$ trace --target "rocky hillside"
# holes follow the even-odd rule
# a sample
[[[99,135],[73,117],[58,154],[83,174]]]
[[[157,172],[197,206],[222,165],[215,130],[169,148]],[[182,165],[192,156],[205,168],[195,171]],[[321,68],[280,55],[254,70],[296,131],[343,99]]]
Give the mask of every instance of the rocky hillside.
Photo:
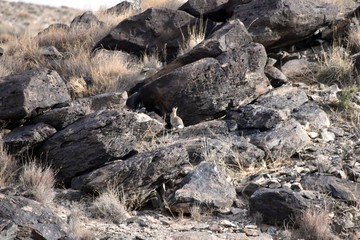
[[[358,4],[354,1],[306,0],[255,0],[245,1],[219,0],[178,2],[142,0],[133,2],[122,2],[109,9],[80,13],[73,18],[74,11],[66,8],[50,10],[60,18],[43,18],[35,35],[0,33],[0,193],[0,239],[295,239],[360,239],[360,147],[359,108],[360,32]],[[40,6],[0,2],[0,4],[23,12],[1,10],[3,24],[24,26],[46,8]]]

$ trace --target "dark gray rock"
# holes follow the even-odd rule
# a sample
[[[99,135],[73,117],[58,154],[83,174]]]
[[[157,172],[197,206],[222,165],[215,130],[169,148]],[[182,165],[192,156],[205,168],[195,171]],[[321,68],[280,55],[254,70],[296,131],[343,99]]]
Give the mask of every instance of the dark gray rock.
[[[350,204],[355,205],[357,204],[360,198],[360,194],[357,190],[357,185],[348,181],[337,178],[333,176],[321,175],[310,174],[302,177],[301,182],[302,186],[307,190],[311,190],[320,191],[321,193],[328,194],[334,198],[342,200]]]
[[[135,151],[140,140],[145,140],[152,137],[164,128],[164,125],[144,114],[131,112],[126,110],[105,110],[90,114],[83,118],[68,126],[54,135],[44,143],[38,152],[38,156],[52,164],[53,168],[58,170],[57,176],[58,180],[70,181],[72,177],[79,175],[112,161],[124,158]]]
[[[228,12],[232,15],[232,19],[240,19],[246,26],[256,42],[263,44],[267,49],[291,44],[305,38],[314,33],[317,29],[330,23],[335,20],[338,11],[336,5],[316,1],[306,0],[299,4],[297,2],[290,0],[270,0],[266,1],[258,0],[253,0],[243,4],[238,4],[237,2],[228,5]]]
[[[295,217],[299,215],[308,207],[308,203],[305,198],[300,195],[300,193],[289,190],[281,189],[271,189],[263,188],[254,192],[251,196],[249,200],[250,213],[252,214],[259,213],[261,216],[264,223],[272,225],[277,224],[283,224],[285,220],[285,222],[291,222]]]
[[[325,111],[322,110],[317,104],[311,103],[305,103],[299,107],[294,109],[291,115],[294,118],[303,125],[309,124],[309,128],[312,130],[316,130],[318,131],[324,129],[326,129],[330,127],[330,121]]]
[[[190,173],[185,177],[176,191],[170,200],[171,205],[170,206],[172,210],[176,212],[189,213],[191,206],[198,204],[202,208],[206,208],[221,212],[228,212],[230,209],[236,196],[236,193],[234,188],[227,179],[227,175],[225,171],[215,164],[207,162],[202,162]]]
[[[30,239],[47,239],[51,240],[66,239],[72,239],[72,234],[70,231],[68,226],[57,216],[50,210],[43,206],[39,203],[29,199],[17,196],[11,197],[1,194],[0,195],[0,235],[1,239],[21,239],[25,240]]]
[[[201,0],[189,0],[183,5],[178,10],[182,10],[192,15],[197,17],[201,17],[206,19],[209,18],[212,20],[217,21],[221,21],[225,22],[228,18],[227,13],[226,15],[225,7],[228,2],[228,0],[209,0],[205,2]]]
[[[188,157],[186,149],[181,146],[175,144],[170,146],[159,149],[149,152],[140,153],[129,158],[130,159],[117,161],[97,169],[87,174],[77,177],[73,179],[71,185],[73,189],[79,189],[88,192],[98,192],[106,188],[110,184],[114,184],[121,190],[127,190],[123,193],[130,196],[133,194],[148,193],[165,183],[178,177],[182,173],[184,166],[189,165]]]
[[[10,154],[17,155],[19,156],[33,150],[33,148],[40,146],[44,141],[56,133],[56,129],[49,125],[43,123],[39,123],[35,125],[29,125],[18,127],[13,130],[8,134],[3,137],[4,145],[7,150]]]
[[[259,105],[276,110],[281,114],[284,119],[288,117],[294,109],[302,105],[308,101],[308,97],[304,91],[298,88],[289,86],[282,86],[271,91],[264,95],[259,97],[254,104]]]
[[[254,133],[249,135],[250,141],[253,144],[266,152],[273,159],[284,158],[292,156],[295,153],[303,149],[310,140],[307,133],[303,128],[297,121],[293,120],[288,120],[290,121],[280,123],[276,128],[270,130],[265,132]]]
[[[131,2],[126,1],[122,1],[116,5],[106,10],[107,13],[115,15],[121,15],[125,13],[130,10],[133,6]]]
[[[281,68],[281,69],[284,74],[290,81],[299,82],[309,82],[313,81],[313,74],[314,74],[318,71],[319,67],[318,63],[316,62],[310,62],[305,59],[292,59],[294,60],[287,61]]]
[[[289,82],[286,76],[277,68],[273,66],[267,65],[264,69],[265,75],[269,78],[271,85],[275,88],[277,88]]]
[[[39,112],[52,107],[57,104],[66,102],[71,99],[70,95],[65,83],[61,78],[57,72],[47,69],[32,69],[16,74],[0,78],[0,120],[7,120],[12,121],[19,120],[26,117],[32,117],[39,114]]]
[[[259,105],[250,104],[239,109],[240,110],[229,111],[226,116],[226,119],[236,121],[237,125],[239,129],[251,129],[268,130],[273,128],[277,125],[284,120],[280,113],[277,110]]]
[[[90,28],[97,25],[101,26],[105,25],[105,23],[101,21],[99,21],[97,17],[90,11],[87,11],[80,15],[74,18],[70,24],[70,28],[80,27],[89,28]]]
[[[4,53],[3,47],[2,49],[0,46],[0,55],[1,57]]]
[[[168,60],[176,58],[180,46],[181,40],[188,37],[188,29],[199,23],[198,19],[182,11],[160,8],[150,8],[145,11],[137,15],[128,18],[119,23],[112,31],[94,46],[94,50],[102,48],[110,50],[120,50],[140,56],[142,56],[144,52],[151,54],[158,54],[163,57],[165,52],[167,54],[166,59]],[[210,21],[206,24],[208,29],[212,29],[213,25]]]
[[[47,111],[41,115],[31,119],[31,122],[34,123],[42,122],[50,125],[60,130],[89,114],[95,111],[110,109],[122,109],[125,105],[127,98],[126,93],[106,93],[102,94],[84,98],[79,98],[75,100],[70,102],[64,106],[60,106]]]
[[[237,50],[227,52],[222,54],[216,58],[204,58],[175,70],[143,86],[139,92],[141,100],[148,109],[153,109],[163,114],[171,112],[172,107],[178,106],[178,114],[182,119],[186,126],[198,123],[205,120],[215,119],[224,115],[229,106],[238,107],[249,103],[262,94],[267,93],[269,83],[263,71],[266,61],[266,54],[264,49],[260,44],[250,43]]]

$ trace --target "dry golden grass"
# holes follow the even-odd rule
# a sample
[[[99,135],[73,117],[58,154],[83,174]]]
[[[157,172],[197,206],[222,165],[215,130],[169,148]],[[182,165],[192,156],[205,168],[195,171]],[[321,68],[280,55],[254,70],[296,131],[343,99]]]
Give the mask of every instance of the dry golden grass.
[[[360,49],[360,24],[357,20],[356,23],[351,30],[350,32],[349,30],[348,41],[349,45],[351,49],[352,49],[356,52],[358,52]]]
[[[108,186],[108,188],[97,197],[92,204],[90,208],[90,212],[93,217],[98,218],[106,219],[111,221],[115,223],[119,223],[124,221],[130,216],[126,209],[125,202],[123,195],[115,186]]]
[[[353,69],[354,65],[347,50],[341,47],[333,47],[330,52],[325,53],[323,57],[319,59],[320,68],[316,78],[319,82],[325,83],[331,85],[335,83],[339,84],[340,87],[348,86],[352,86],[356,83],[353,74]]]
[[[329,223],[329,213],[325,210],[321,210],[307,209],[301,216],[298,221],[299,226],[300,238],[307,240],[333,240],[338,239],[332,232]]]
[[[50,167],[45,167],[38,164],[35,160],[31,160],[24,164],[22,172],[20,178],[22,184],[30,193],[34,198],[36,200],[44,204],[51,204],[55,196],[54,186],[55,182],[55,175],[53,171]]]
[[[84,240],[94,240],[96,239],[93,232],[89,231],[84,225],[85,225],[82,219],[81,220],[82,212],[79,208],[74,207],[76,208],[75,209],[73,208],[69,217],[69,226],[71,231],[73,235],[71,236],[75,239]]]
[[[16,171],[17,167],[16,161],[13,157],[8,154],[7,153],[3,146],[3,142],[0,138],[0,188],[6,187],[11,183],[12,183],[14,175]]]
[[[180,48],[179,55],[182,55],[188,52],[189,51],[205,39],[206,27],[206,22],[205,25],[202,19],[201,19],[198,24],[193,25],[195,26],[189,27],[188,28],[188,36],[185,40],[184,34],[183,37],[183,42],[184,43],[180,44]]]
[[[195,221],[200,221],[202,217],[202,212],[201,212],[202,210],[200,205],[198,204],[193,204],[190,208],[189,213],[190,211],[191,218]]]

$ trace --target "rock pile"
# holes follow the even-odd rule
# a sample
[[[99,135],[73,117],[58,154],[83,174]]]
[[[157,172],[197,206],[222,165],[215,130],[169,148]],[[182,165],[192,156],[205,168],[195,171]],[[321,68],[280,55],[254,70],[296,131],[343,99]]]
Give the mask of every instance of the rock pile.
[[[294,0],[208,1],[189,0],[178,10],[150,8],[121,22],[107,35],[94,45],[93,52],[102,49],[121,51],[137,56],[147,53],[158,53],[167,64],[153,75],[147,78],[126,93],[110,93],[72,100],[67,84],[58,73],[49,69],[33,69],[0,78],[0,121],[7,127],[3,140],[5,148],[18,159],[30,153],[56,171],[57,182],[68,188],[91,194],[97,194],[110,185],[124,190],[125,196],[155,192],[155,197],[146,203],[148,207],[165,209],[182,214],[192,213],[195,205],[202,212],[212,212],[250,219],[250,215],[260,215],[267,228],[261,233],[260,229],[245,226],[239,230],[230,222],[227,227],[234,229],[233,238],[255,235],[254,239],[270,239],[280,233],[271,229],[294,220],[307,209],[324,206],[324,201],[329,198],[330,206],[352,213],[352,220],[334,219],[333,224],[339,226],[347,222],[346,228],[335,228],[336,234],[345,238],[360,232],[360,212],[358,208],[360,193],[358,189],[360,165],[355,148],[348,153],[341,152],[334,154],[337,150],[358,146],[358,142],[350,141],[349,130],[335,125],[316,97],[329,93],[323,89],[312,93],[308,85],[295,80],[296,67],[289,67],[292,61],[309,63],[311,57],[289,61],[282,55],[276,64],[268,64],[273,60],[267,57],[289,49],[312,48],[314,43],[329,41],[321,34],[334,29],[333,25],[339,18],[339,11],[335,5],[318,1],[303,0],[301,4]],[[71,235],[65,224],[46,209],[27,199],[0,194],[0,236],[19,236],[19,230],[31,236],[47,239],[59,239]],[[188,52],[178,57],[181,39],[188,37],[188,28],[200,23],[201,17],[206,20],[205,39]],[[178,113],[185,125],[185,129],[171,130],[166,122],[173,107],[178,107]],[[71,25],[99,23],[97,18],[89,11],[71,21]],[[251,174],[244,173],[262,165],[264,170]],[[346,17],[357,8],[355,4],[346,8]],[[189,239],[183,234],[173,234],[172,239]],[[205,234],[196,239],[212,239],[203,232],[189,234]],[[279,160],[284,166],[271,169]],[[171,139],[161,145],[163,137]],[[328,161],[330,167],[320,168]],[[207,227],[214,232],[219,232],[214,227]],[[114,7],[108,11],[118,11]],[[294,55],[301,51],[293,50]]]

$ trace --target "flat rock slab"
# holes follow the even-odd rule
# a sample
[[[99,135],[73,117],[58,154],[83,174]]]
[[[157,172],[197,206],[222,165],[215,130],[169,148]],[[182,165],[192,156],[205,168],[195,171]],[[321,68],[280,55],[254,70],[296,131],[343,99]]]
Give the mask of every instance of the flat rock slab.
[[[148,193],[170,180],[175,179],[181,173],[184,166],[189,164],[188,157],[186,149],[179,145],[172,145],[167,147],[148,152],[137,154],[126,160],[122,161],[117,161],[95,170],[90,173],[74,178],[71,185],[73,189],[82,190],[88,192],[100,192],[110,185],[115,185],[127,195]]]
[[[56,104],[63,103],[71,99],[70,95],[65,83],[61,78],[57,72],[47,69],[32,69],[16,74],[3,77],[0,78],[0,120],[5,120],[14,121],[39,114],[39,111],[50,108]]]
[[[271,189],[263,188],[254,192],[251,196],[249,200],[249,205],[251,214],[260,213],[264,222],[265,223],[273,225],[274,224],[283,224],[285,220],[288,222],[292,220],[304,210],[308,207],[308,203],[307,203],[305,198],[300,195],[300,193],[289,190],[281,189]]]
[[[180,184],[180,187],[175,192],[172,199],[170,199],[170,206],[172,210],[178,212],[189,213],[192,206],[197,205],[203,209],[212,209],[221,212],[229,212],[235,198],[236,194],[235,188],[227,180],[227,174],[219,167],[213,163],[206,162],[202,162],[190,173],[186,176]]]
[[[54,169],[58,170],[57,177],[59,180],[70,181],[72,177],[82,174],[93,169],[101,166],[106,163],[126,157],[126,155],[136,151],[138,141],[147,139],[145,137],[152,137],[164,128],[163,124],[151,118],[145,114],[132,112],[125,110],[106,110],[96,112],[85,117],[68,126],[64,129],[58,132],[45,142],[37,153],[43,160],[51,164]]]
[[[1,239],[21,239],[25,240],[30,239],[47,239],[51,240],[66,239],[71,239],[72,234],[69,230],[69,228],[63,221],[50,210],[39,203],[29,199],[21,197],[11,197],[0,194],[0,235]]]

